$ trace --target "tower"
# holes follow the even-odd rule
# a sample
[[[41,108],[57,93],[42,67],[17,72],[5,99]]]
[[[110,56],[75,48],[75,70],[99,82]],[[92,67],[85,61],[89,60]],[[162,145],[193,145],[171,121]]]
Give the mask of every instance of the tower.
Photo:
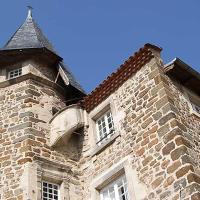
[[[200,74],[178,58],[167,64],[163,63],[160,54],[162,49],[152,44],[146,44],[124,62],[117,71],[113,73],[89,94],[85,95],[84,91],[64,64],[62,58],[57,54],[32,17],[31,7],[29,8],[28,15],[23,24],[0,51],[0,166],[0,200],[121,200],[200,200],[200,141],[199,137],[200,131]]]
[[[0,116],[1,120],[0,129],[0,200],[11,199],[16,200],[41,199],[41,192],[42,179],[49,183],[53,177],[56,179],[54,187],[62,181],[62,188],[68,187],[68,179],[73,173],[71,170],[76,167],[76,163],[69,160],[61,153],[54,151],[48,143],[50,127],[49,126],[49,120],[58,112],[69,104],[74,103],[85,95],[83,90],[63,62],[63,59],[56,53],[51,44],[44,35],[32,16],[32,10],[29,6],[28,14],[25,21],[6,44],[0,51],[0,64],[1,68],[0,77],[0,87],[1,95],[0,99],[1,109]],[[63,199],[67,199],[67,192],[62,192]],[[55,195],[56,200],[56,190],[54,190]],[[48,172],[50,174],[47,179]]]

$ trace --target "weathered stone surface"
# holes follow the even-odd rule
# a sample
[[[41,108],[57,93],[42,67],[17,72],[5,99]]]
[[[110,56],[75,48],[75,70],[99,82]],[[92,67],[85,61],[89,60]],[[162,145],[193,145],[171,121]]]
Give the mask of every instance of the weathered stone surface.
[[[172,173],[176,171],[181,165],[181,162],[179,161],[175,161],[174,163],[170,165],[167,169],[167,173],[171,174]]]
[[[28,162],[32,162],[32,159],[30,158],[24,158],[19,160],[18,161],[19,166],[20,165],[24,164]]]
[[[39,104],[39,101],[32,98],[26,98],[24,101],[24,103],[32,103]]]
[[[174,142],[169,142],[171,143],[166,144],[162,150],[163,155],[168,155],[174,148],[175,150],[175,146]]]
[[[194,173],[190,173],[189,175],[188,173],[187,180],[188,178],[188,183],[195,182],[199,184],[200,184],[200,176]]]
[[[190,171],[193,171],[194,170],[192,166],[190,165],[186,165],[188,166],[184,166],[177,171],[176,174],[177,178],[180,179],[178,178],[182,177]]]
[[[199,200],[200,198],[200,192],[198,192],[196,193],[191,196],[191,200]]]
[[[153,119],[151,117],[147,119],[143,122],[145,123],[142,123],[141,127],[144,129],[151,123],[153,122]]]
[[[40,97],[38,96],[42,95],[38,92],[32,89],[27,89],[29,90],[25,90],[25,93],[30,94],[34,96]]]
[[[163,141],[166,143],[167,143],[176,137],[176,136],[181,135],[181,130],[178,128],[176,128],[174,129],[168,133],[164,135],[166,136],[163,137]]]
[[[171,191],[167,191],[163,193],[160,195],[160,200],[162,200],[166,199],[171,195]]]
[[[179,157],[180,159],[180,155],[181,156],[189,153],[187,153],[187,148],[184,146],[180,146],[180,147],[175,149],[175,150],[172,151],[171,156],[172,160],[177,160]]]
[[[176,192],[181,190],[179,189],[185,188],[187,183],[186,184],[186,180],[187,179],[184,178],[180,179],[176,181],[175,180],[174,187],[174,191]]]
[[[164,182],[163,185],[164,187],[168,187],[168,186],[172,185],[173,181],[174,183],[175,178],[172,176],[168,177]]]
[[[143,166],[145,166],[154,158],[151,156],[149,156],[145,158],[142,162]]]
[[[33,112],[27,111],[29,112],[20,113],[19,117],[21,118],[26,117],[34,117],[34,116]]]
[[[167,96],[165,96],[163,97],[156,102],[156,106],[157,110],[158,110],[163,107],[163,106],[169,102],[169,100]]]
[[[165,124],[172,119],[176,118],[176,115],[173,113],[171,112],[161,118],[158,122],[160,126],[161,126]]]
[[[192,147],[189,141],[183,138],[183,137],[179,137],[175,139],[175,141],[178,146],[183,145],[187,146],[188,148],[192,148]]]
[[[162,177],[158,177],[157,179],[152,182],[152,187],[155,189],[156,188],[163,182],[164,178]]]
[[[12,127],[7,130],[9,131],[16,131],[27,128],[32,126],[32,123],[30,122],[24,122],[26,123],[22,123],[18,125]]]
[[[166,133],[168,133],[170,129],[168,128],[170,128],[169,124],[166,124],[164,125],[157,130],[159,137],[163,137]]]

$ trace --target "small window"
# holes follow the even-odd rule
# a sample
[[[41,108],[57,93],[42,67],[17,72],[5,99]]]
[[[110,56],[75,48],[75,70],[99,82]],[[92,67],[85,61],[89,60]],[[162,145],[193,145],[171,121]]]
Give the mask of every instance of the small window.
[[[42,200],[59,200],[59,186],[56,184],[48,182],[43,181],[42,184]]]
[[[196,94],[189,90],[186,90],[187,95],[189,99],[191,105],[191,109],[193,113],[195,113],[200,114],[200,97]]]
[[[119,178],[111,183],[100,191],[100,200],[129,200],[128,193],[127,183],[125,175],[124,175]]]
[[[114,125],[111,111],[110,110],[108,111],[101,116],[101,117],[96,120],[96,126],[98,134],[98,140],[97,144],[99,145],[108,138],[110,138],[111,135],[114,134]]]
[[[200,106],[195,104],[196,103],[191,102],[193,110],[199,114],[200,114]]]
[[[59,111],[56,107],[52,107],[52,115],[54,115]]]
[[[17,68],[19,69],[15,69],[8,72],[8,79],[12,79],[18,77],[22,75],[22,68]]]

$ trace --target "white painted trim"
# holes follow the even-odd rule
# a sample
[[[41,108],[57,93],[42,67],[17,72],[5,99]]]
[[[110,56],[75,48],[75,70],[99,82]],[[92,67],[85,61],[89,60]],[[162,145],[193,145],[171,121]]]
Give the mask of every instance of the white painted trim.
[[[125,174],[128,186],[129,199],[132,200],[142,200],[146,195],[147,194],[145,185],[139,181],[137,173],[137,171],[132,168],[132,164],[131,164],[133,160],[132,156],[128,156],[124,158],[117,163],[112,166],[104,172],[95,178],[93,180],[91,184],[92,191],[91,192],[91,200],[99,200],[100,198],[99,190],[100,190],[106,185],[113,180],[124,173]],[[137,193],[134,192],[137,191]]]
[[[99,141],[99,137],[97,132],[96,129],[96,125],[95,121],[103,114],[110,110],[112,114],[113,121],[115,133],[112,135],[114,135],[117,133],[119,133],[119,129],[117,121],[114,119],[118,118],[116,117],[117,113],[116,106],[115,108],[114,102],[113,95],[110,95],[110,96],[96,107],[88,114],[88,118],[89,128],[88,130],[90,138],[89,136],[89,138],[92,149],[91,147],[91,153],[95,151],[96,148],[99,147],[96,143]],[[102,144],[103,146],[103,141]]]

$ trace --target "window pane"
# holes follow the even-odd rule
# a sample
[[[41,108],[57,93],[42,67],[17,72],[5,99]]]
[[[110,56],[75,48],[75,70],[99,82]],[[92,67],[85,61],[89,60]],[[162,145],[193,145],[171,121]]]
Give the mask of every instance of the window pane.
[[[98,134],[101,141],[106,140],[109,136],[110,138],[110,135],[114,133],[114,127],[111,111],[109,111],[107,112],[99,118],[96,122],[98,129]]]
[[[22,68],[20,68],[18,69],[12,70],[8,72],[8,78],[11,78],[9,79],[17,77],[21,75],[22,75]]]
[[[42,189],[43,191],[42,195],[43,194],[42,200],[58,200],[58,185],[52,183],[44,182],[43,181],[42,187],[43,185]]]
[[[111,183],[106,187],[101,190],[100,193],[102,198],[100,199],[103,200],[118,200],[118,197],[121,200],[128,200],[128,193],[126,180],[125,176],[123,176],[119,178]]]

